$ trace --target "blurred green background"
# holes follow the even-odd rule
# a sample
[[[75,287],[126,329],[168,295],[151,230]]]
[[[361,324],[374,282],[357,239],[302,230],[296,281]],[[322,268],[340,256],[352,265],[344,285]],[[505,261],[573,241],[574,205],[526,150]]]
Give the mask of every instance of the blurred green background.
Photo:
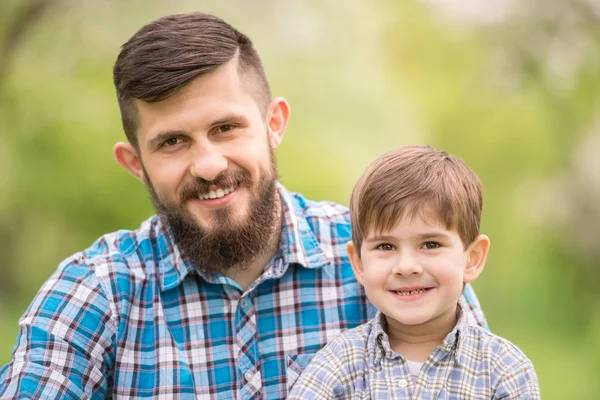
[[[157,0],[79,2],[74,0],[4,0],[0,1],[0,362],[9,362],[20,317],[42,283],[65,257],[88,246],[101,234],[123,228],[135,228],[153,212],[144,187],[122,170],[112,158],[111,145],[124,139],[112,82],[112,67],[120,46],[144,23],[167,14],[192,11],[213,12],[248,34],[261,54],[274,95],[287,97],[293,109],[287,135],[277,154],[282,183],[314,199],[331,199],[347,205],[352,185],[369,162],[384,151],[403,144],[428,143],[462,157],[479,175],[487,188],[482,229],[493,241],[486,271],[474,285],[493,331],[518,344],[534,362],[545,399],[597,399],[600,364],[600,304],[597,287],[600,282],[600,49],[600,2],[596,0],[496,0],[346,1],[330,0],[178,1],[176,5]]]

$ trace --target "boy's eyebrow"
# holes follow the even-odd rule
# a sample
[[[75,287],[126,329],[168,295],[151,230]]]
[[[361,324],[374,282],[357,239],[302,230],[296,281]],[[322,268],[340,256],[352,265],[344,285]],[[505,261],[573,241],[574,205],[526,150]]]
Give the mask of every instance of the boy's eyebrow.
[[[425,233],[418,235],[419,238],[423,240],[425,239],[438,238],[448,238],[451,236],[450,235],[444,232],[427,232],[429,233]]]
[[[419,240],[423,240],[439,238],[440,239],[446,239],[450,237],[450,235],[444,232],[438,231],[428,232],[416,235]],[[374,242],[383,240],[387,240],[389,241],[398,239],[396,236],[390,235],[374,235],[366,238],[364,242]]]
[[[396,239],[396,237],[388,235],[376,235],[374,236],[370,236],[368,237],[363,241],[368,242],[374,242],[384,240],[390,241]]]

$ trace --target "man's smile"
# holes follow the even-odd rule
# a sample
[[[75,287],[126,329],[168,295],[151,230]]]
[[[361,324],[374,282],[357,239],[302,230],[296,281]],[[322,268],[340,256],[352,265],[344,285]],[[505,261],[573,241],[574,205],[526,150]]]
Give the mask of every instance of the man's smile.
[[[237,188],[237,184],[236,184],[224,189],[220,188],[216,189],[217,190],[212,189],[207,192],[198,194],[198,198],[201,200],[214,199],[218,199],[223,197],[232,192]]]

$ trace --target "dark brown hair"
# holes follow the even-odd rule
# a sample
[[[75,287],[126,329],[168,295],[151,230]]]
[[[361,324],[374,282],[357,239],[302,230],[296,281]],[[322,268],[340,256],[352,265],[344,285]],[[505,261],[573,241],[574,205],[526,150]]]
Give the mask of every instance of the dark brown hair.
[[[192,13],[167,16],[146,24],[122,46],[114,67],[114,81],[124,130],[130,143],[137,147],[137,117],[134,99],[150,102],[158,102],[175,94],[197,77],[214,70],[237,57],[238,70],[249,82],[254,83],[253,91],[262,110],[266,110],[271,100],[271,92],[260,59],[249,38],[216,16],[202,13]]]
[[[359,256],[361,244],[369,233],[384,231],[392,228],[405,217],[413,217],[418,213],[423,213],[427,206],[437,213],[437,220],[449,230],[455,231],[459,234],[465,248],[472,243],[479,234],[483,197],[483,187],[477,175],[466,166],[462,160],[447,153],[427,146],[407,146],[401,147],[384,154],[372,162],[356,183],[351,196],[350,205],[352,228],[352,239]]]

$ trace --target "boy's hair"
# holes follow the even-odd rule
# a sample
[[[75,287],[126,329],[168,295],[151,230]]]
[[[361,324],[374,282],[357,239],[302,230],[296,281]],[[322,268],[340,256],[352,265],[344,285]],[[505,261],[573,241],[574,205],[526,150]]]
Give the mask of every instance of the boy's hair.
[[[447,153],[427,146],[407,146],[398,148],[384,154],[371,163],[355,185],[351,196],[350,205],[353,243],[359,256],[362,243],[366,236],[373,231],[379,232],[391,229],[405,217],[413,217],[419,213],[423,213],[426,207],[431,207],[437,214],[438,221],[448,229],[458,233],[465,248],[472,243],[479,234],[483,197],[483,187],[477,175],[466,166],[462,160]]]
[[[129,142],[137,148],[137,110],[133,100],[136,99],[152,103],[161,101],[175,94],[196,78],[216,69],[237,57],[238,70],[246,82],[250,83],[260,109],[265,112],[271,100],[271,93],[260,58],[249,38],[218,17],[211,14],[197,13],[170,15],[151,22],[144,26],[123,45],[114,67],[114,81],[124,129]]]

